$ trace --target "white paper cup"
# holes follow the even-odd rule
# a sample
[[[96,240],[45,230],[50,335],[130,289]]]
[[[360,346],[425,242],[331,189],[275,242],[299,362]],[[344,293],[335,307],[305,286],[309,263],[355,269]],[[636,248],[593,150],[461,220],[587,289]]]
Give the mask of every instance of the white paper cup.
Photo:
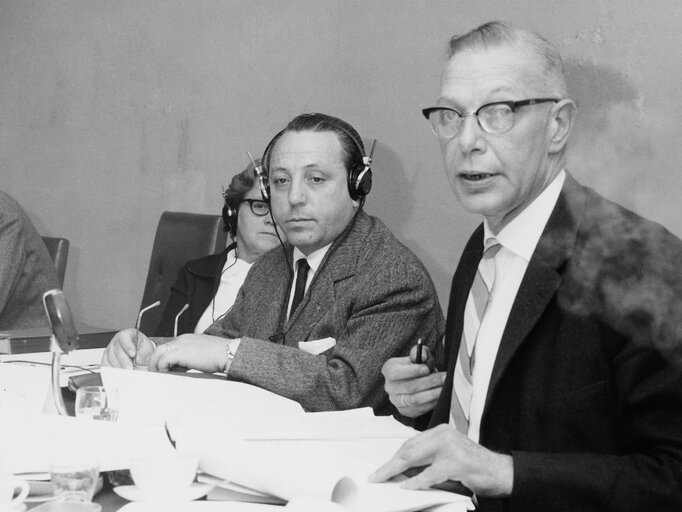
[[[29,491],[29,484],[24,480],[22,480],[8,473],[0,473],[0,510],[10,509],[23,502]]]
[[[130,470],[134,483],[141,491],[152,494],[163,493],[175,493],[190,486],[195,478],[198,466],[198,458],[188,455],[175,454],[167,456],[132,458],[130,462]]]

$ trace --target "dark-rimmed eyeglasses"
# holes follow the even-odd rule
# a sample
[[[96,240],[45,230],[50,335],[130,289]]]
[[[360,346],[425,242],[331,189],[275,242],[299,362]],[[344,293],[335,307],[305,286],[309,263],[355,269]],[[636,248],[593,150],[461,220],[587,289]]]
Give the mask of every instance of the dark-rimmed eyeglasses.
[[[475,116],[481,129],[490,134],[500,134],[508,131],[514,126],[515,113],[518,108],[525,106],[549,102],[557,102],[561,100],[553,98],[534,98],[517,101],[500,101],[488,103],[479,107],[476,111],[464,114],[452,108],[440,106],[427,108],[422,110],[423,115],[429,120],[434,134],[441,139],[448,139],[457,136],[463,123],[464,118],[468,116]]]
[[[259,216],[264,216],[268,214],[270,210],[268,203],[262,200],[258,199],[241,199],[240,204],[245,202],[248,203],[251,210],[254,215]]]

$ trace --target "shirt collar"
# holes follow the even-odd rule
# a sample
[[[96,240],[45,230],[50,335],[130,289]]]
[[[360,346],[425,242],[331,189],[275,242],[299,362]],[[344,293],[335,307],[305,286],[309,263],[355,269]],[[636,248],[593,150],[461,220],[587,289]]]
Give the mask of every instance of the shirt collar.
[[[492,237],[496,237],[501,245],[515,254],[523,258],[528,262],[531,258],[537,244],[547,222],[553,210],[563,186],[566,174],[563,168],[550,184],[516,217],[496,235],[491,230],[488,222],[484,218],[484,241]]]
[[[317,250],[306,256],[296,247],[294,247],[293,256],[293,264],[295,269],[299,260],[303,258],[307,259],[307,261],[313,273],[316,273],[325,256],[331,245],[331,243]]]

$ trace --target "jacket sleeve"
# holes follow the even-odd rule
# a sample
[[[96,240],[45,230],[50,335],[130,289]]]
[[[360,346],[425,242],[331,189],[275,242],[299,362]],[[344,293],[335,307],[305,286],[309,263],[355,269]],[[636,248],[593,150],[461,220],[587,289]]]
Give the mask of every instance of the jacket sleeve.
[[[1,211],[0,216],[0,315],[1,316],[19,281],[24,261],[26,257],[26,246],[23,228],[22,219],[14,214],[10,211]]]
[[[370,406],[378,412],[388,413],[393,412],[383,387],[382,365],[389,358],[407,354],[420,336],[431,350],[441,341],[443,333],[443,317],[432,282],[424,270],[410,262],[394,265],[377,265],[374,272],[356,278],[351,292],[343,294],[333,305],[334,313],[329,314],[337,326],[335,334],[336,344],[334,348],[318,355],[307,353],[294,346],[287,346],[260,339],[243,338],[230,369],[229,378],[251,383],[297,401],[308,411],[337,410]],[[239,330],[238,324],[223,324],[223,335],[236,335]],[[234,308],[240,308],[239,298]],[[238,310],[232,318],[241,316]]]

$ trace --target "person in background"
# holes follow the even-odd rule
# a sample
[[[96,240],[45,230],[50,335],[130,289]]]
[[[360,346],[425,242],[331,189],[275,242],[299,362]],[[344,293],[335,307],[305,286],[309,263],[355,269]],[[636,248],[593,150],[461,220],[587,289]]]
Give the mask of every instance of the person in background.
[[[42,302],[43,292],[60,287],[55,267],[42,239],[21,206],[12,197],[0,191],[0,331],[49,325]]]
[[[154,336],[174,336],[175,318],[185,305],[189,305],[188,309],[178,317],[178,335],[186,333],[203,333],[207,327],[226,314],[232,306],[251,266],[257,259],[280,243],[269,209],[269,204],[262,199],[260,189],[255,177],[253,164],[249,164],[244,170],[233,177],[228,188],[224,193],[223,221],[232,241],[224,251],[187,262],[179,272],[178,278],[171,288],[171,294]]]
[[[409,488],[426,488],[448,480],[459,481],[474,493],[480,511],[682,511],[682,281],[682,242],[661,226],[644,219],[579,184],[564,167],[564,153],[577,108],[567,93],[561,58],[555,47],[540,35],[492,21],[452,40],[437,106],[423,110],[440,142],[451,188],[466,210],[483,216],[483,222],[466,245],[452,282],[445,341],[447,358],[435,373],[412,357],[392,358],[383,368],[390,399],[404,416],[430,414],[431,428],[408,441],[371,479],[383,481],[411,469],[418,473],[402,484]]]
[[[443,335],[443,319],[435,288],[424,266],[413,253],[398,241],[380,220],[367,214],[362,208],[371,185],[370,162],[357,131],[345,121],[323,113],[297,115],[268,145],[262,158],[270,186],[261,192],[269,200],[274,219],[287,236],[288,243],[265,254],[252,266],[232,309],[202,334],[183,335],[176,339],[157,339],[158,347],[142,335],[136,351],[133,328],[118,333],[107,348],[102,363],[130,368],[133,356],[148,363],[148,369],[165,371],[175,365],[211,372],[225,372],[228,379],[250,383],[299,402],[307,411],[338,410],[371,406],[378,415],[395,413],[383,388],[381,365],[390,357],[406,354],[418,339],[435,351]]]

